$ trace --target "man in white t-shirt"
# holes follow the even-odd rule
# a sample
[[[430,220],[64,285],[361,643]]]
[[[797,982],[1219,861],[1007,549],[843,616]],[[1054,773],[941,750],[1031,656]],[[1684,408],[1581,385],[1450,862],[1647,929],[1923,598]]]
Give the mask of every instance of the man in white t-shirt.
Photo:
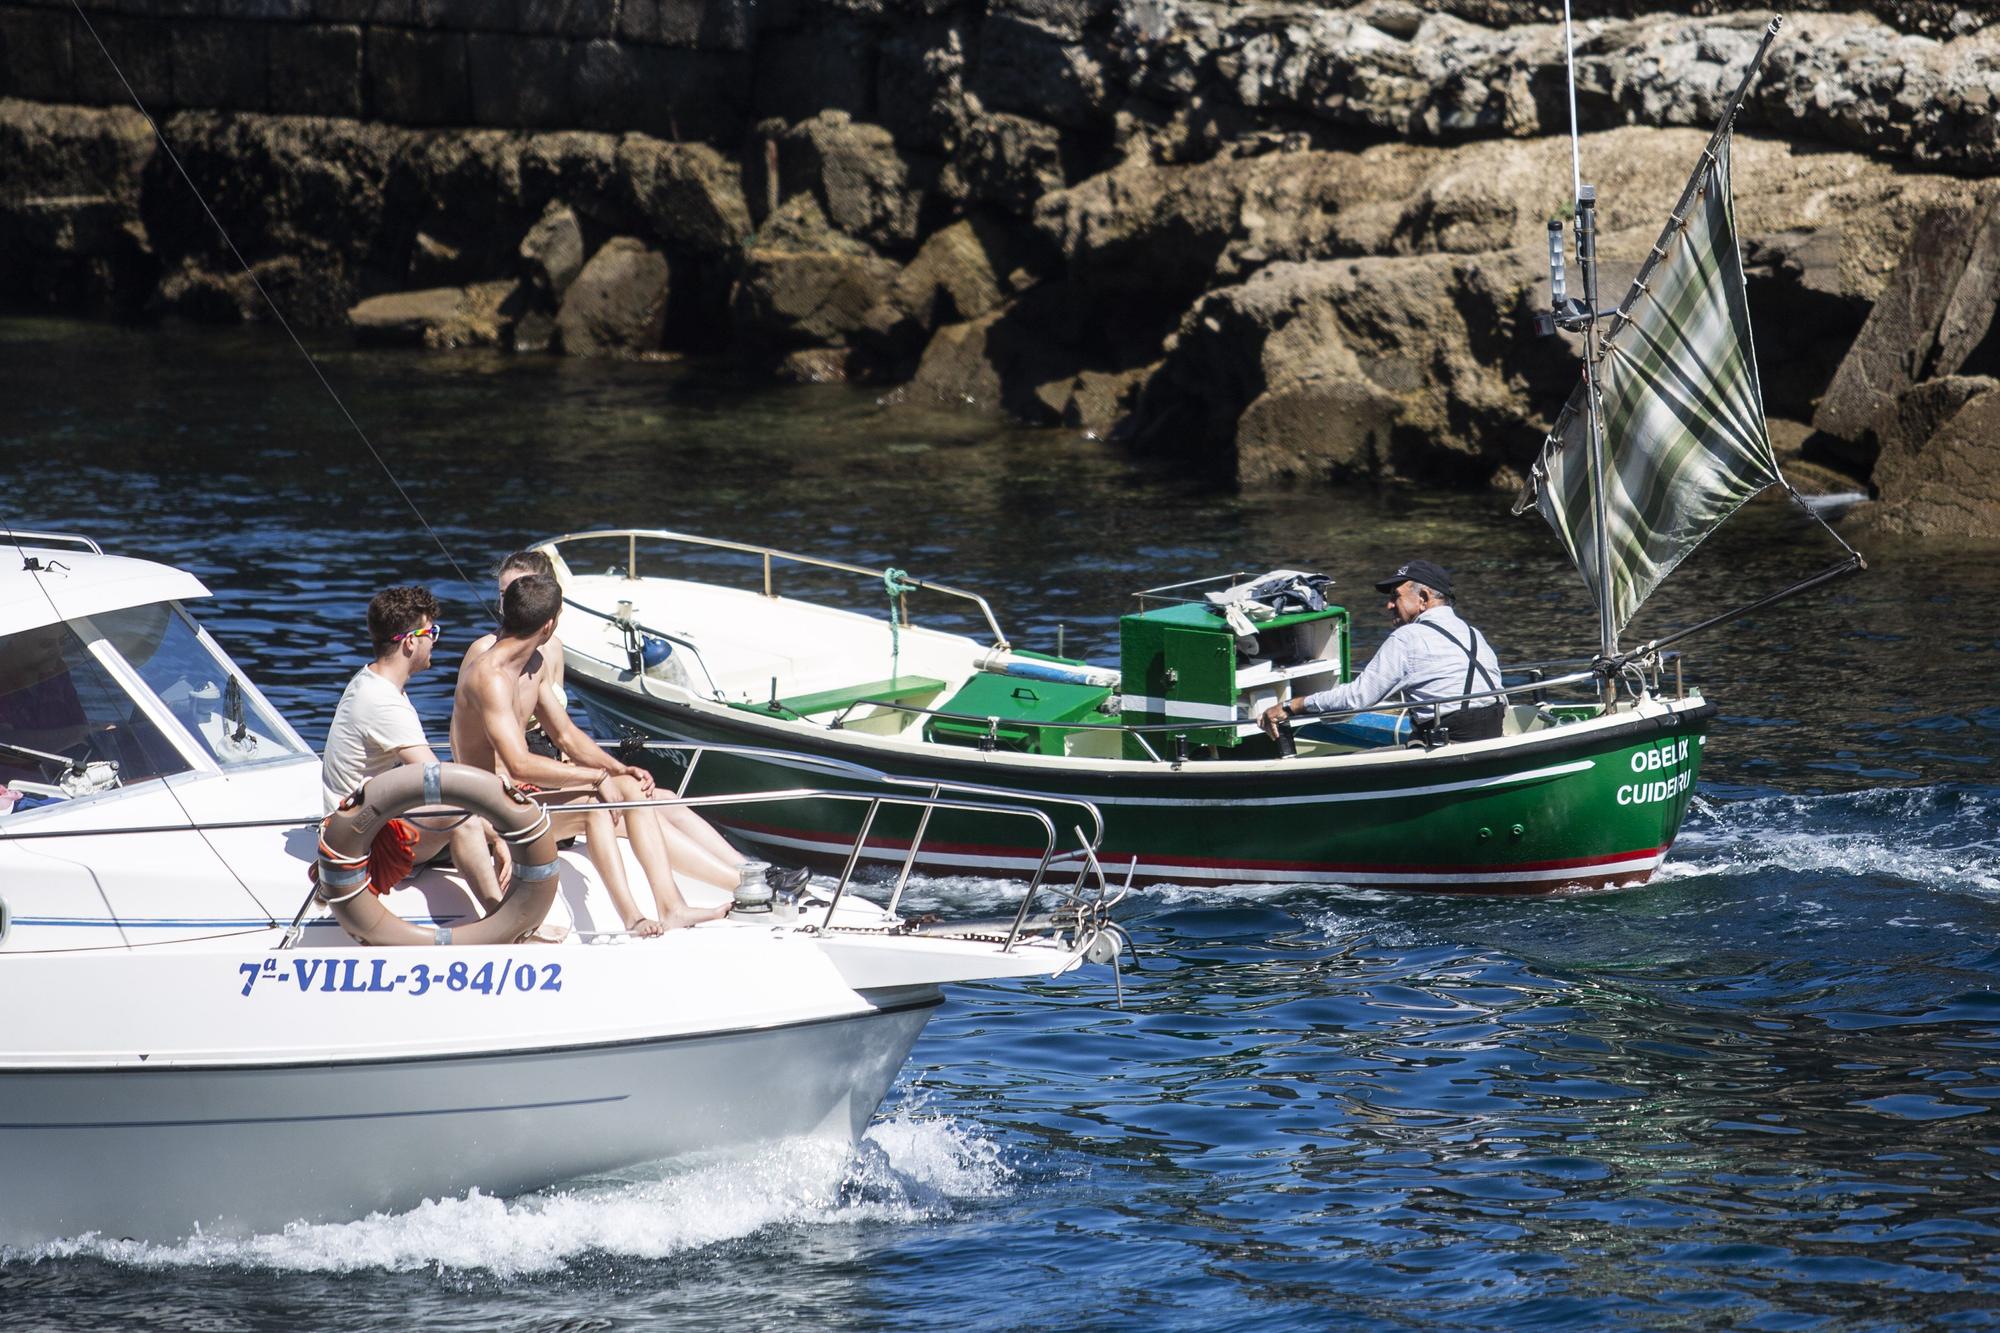
[[[375,659],[356,672],[339,701],[323,752],[322,798],[328,813],[366,780],[402,765],[438,763],[424,734],[422,724],[405,691],[410,678],[429,667],[438,633],[436,599],[427,589],[403,586],[382,590],[368,604],[368,624]],[[449,847],[454,861],[484,908],[497,907],[511,872],[511,854],[486,820],[471,815],[447,830],[443,815],[436,828],[414,821],[392,820],[379,836],[371,858],[371,876],[377,891],[386,893],[407,871],[403,865],[423,866]]]

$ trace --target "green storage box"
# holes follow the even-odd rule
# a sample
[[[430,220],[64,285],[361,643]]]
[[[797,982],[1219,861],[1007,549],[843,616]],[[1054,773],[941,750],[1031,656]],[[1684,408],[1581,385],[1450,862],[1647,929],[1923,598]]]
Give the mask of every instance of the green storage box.
[[[998,747],[1020,752],[1063,755],[1065,729],[1056,724],[1068,722],[1108,722],[1112,719],[1098,711],[1111,692],[1103,687],[1022,678],[983,671],[973,676],[960,690],[936,707],[943,712],[968,715],[968,720],[932,718],[928,728],[929,738],[942,743],[978,746],[991,730]]]

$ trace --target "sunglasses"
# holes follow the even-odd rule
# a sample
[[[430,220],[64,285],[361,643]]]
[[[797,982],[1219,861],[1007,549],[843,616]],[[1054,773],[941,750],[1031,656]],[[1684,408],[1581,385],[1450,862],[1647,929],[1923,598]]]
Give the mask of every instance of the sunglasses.
[[[407,639],[430,639],[435,640],[441,636],[443,626],[434,622],[424,630],[404,632],[393,636],[393,642],[400,642]]]

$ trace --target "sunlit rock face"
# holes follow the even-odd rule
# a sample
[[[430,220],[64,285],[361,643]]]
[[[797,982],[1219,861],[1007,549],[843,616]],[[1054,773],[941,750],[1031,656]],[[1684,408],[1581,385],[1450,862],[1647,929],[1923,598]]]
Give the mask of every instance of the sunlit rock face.
[[[733,355],[792,379],[860,378],[893,389],[888,401],[941,402],[1107,437],[1244,484],[1346,484],[1363,479],[1478,488],[1518,477],[1577,369],[1573,345],[1534,337],[1532,314],[1546,299],[1543,228],[1571,193],[1561,5],[1507,0],[1240,5],[1205,0],[637,0],[617,6],[244,5],[192,20],[179,0],[84,0],[110,50],[262,283],[296,320],[424,347],[487,343],[534,355]],[[1913,430],[1947,427],[1923,384],[1993,373],[1982,179],[2000,167],[2000,28],[1985,7],[1860,0],[1795,7],[1738,117],[1734,182],[1768,408],[1799,424],[1805,458],[1866,484],[1892,433],[1905,463]],[[261,299],[137,114],[104,56],[59,7],[0,0],[0,247],[0,301],[37,308],[255,319]],[[1610,0],[1576,6],[1575,54],[1584,177],[1599,188],[1605,303],[1622,294],[1764,33],[1768,11],[1724,2],[1698,18]]]

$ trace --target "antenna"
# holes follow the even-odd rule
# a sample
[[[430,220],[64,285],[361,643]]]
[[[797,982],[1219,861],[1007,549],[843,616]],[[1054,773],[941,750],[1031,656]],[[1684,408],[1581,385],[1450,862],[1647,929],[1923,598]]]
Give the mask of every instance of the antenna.
[[[1583,290],[1581,302],[1566,297],[1560,220],[1550,220],[1549,229],[1552,295],[1551,314],[1536,321],[1542,332],[1553,334],[1558,328],[1583,334],[1587,442],[1597,560],[1596,575],[1601,657],[1615,657],[1617,638],[1611,601],[1612,583],[1604,430],[1599,374],[1602,351],[1598,327],[1596,245],[1596,188],[1581,181],[1580,138],[1577,109],[1573,21],[1570,0],[1564,0],[1564,26],[1570,127],[1576,256]],[[1607,709],[1612,701],[1615,684],[1607,678],[1604,695]]]

